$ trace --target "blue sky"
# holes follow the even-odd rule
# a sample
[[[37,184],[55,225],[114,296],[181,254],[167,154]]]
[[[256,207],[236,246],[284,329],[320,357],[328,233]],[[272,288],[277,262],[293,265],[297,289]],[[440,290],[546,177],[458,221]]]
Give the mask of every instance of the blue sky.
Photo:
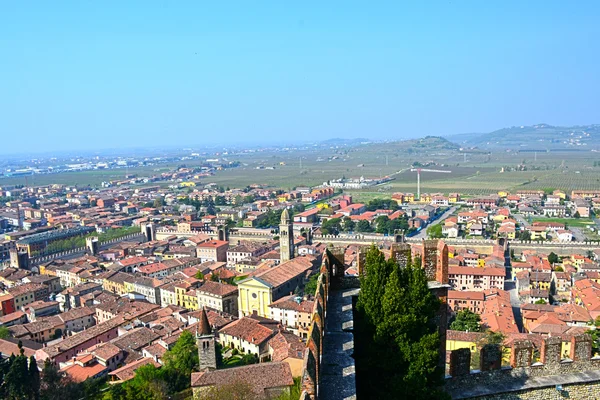
[[[333,2],[286,2],[112,1],[0,2],[0,154],[25,151],[88,149],[158,145],[186,147],[205,144],[297,141],[336,137],[405,138],[429,134],[440,135],[469,132],[485,132],[508,126],[543,122],[558,125],[599,123],[599,111],[600,3],[592,1],[449,1]]]

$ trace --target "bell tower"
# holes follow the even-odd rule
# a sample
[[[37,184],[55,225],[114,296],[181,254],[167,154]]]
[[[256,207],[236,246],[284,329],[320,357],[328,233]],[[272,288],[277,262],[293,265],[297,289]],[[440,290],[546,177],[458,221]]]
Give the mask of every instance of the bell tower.
[[[294,255],[293,232],[293,224],[288,211],[286,207],[283,211],[281,215],[281,221],[279,226],[280,254],[280,262],[283,263],[292,259]]]
[[[206,313],[206,311],[203,307],[196,333],[196,341],[198,349],[199,361],[199,367],[200,371],[217,369],[216,352],[217,351],[216,346],[215,337],[210,326]]]

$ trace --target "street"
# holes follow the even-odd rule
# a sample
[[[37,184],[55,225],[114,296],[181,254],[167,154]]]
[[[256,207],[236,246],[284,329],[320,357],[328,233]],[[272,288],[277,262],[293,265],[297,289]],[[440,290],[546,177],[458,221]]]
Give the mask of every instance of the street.
[[[523,332],[523,326],[520,306],[521,304],[516,287],[516,283],[512,277],[512,268],[507,266],[507,274],[505,282],[505,290],[509,292],[510,296],[511,305],[516,323],[520,332]]]
[[[443,221],[456,211],[457,207],[453,206],[454,207],[451,207],[432,223],[423,229],[417,234],[411,237],[416,238],[420,238],[422,239],[427,238],[427,232],[426,232],[428,227],[431,226],[438,224]]]

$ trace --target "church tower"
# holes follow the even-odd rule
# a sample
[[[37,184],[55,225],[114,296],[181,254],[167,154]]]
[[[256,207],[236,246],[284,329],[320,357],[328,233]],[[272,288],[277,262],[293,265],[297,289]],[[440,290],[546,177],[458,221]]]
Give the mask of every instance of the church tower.
[[[293,232],[293,224],[288,212],[287,208],[283,210],[281,216],[281,220],[279,228],[280,244],[280,262],[283,263],[293,258],[294,254],[294,246],[293,241],[294,237]]]
[[[204,308],[202,308],[202,312],[200,316],[199,326],[197,327],[196,334],[196,341],[198,349],[199,361],[199,367],[200,371],[217,369],[216,350],[217,352],[215,338],[213,333]]]

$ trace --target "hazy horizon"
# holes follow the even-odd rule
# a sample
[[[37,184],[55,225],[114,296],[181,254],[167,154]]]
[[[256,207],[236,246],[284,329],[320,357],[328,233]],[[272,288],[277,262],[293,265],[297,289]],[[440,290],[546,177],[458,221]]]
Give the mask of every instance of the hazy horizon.
[[[225,5],[182,2],[173,5],[161,2],[40,4],[10,3],[0,5],[0,48],[3,54],[0,106],[2,110],[0,154],[67,152],[88,152],[101,149],[161,147],[170,148],[306,142],[337,138],[403,139],[430,135],[443,136],[475,132],[489,132],[506,127],[544,123],[561,126],[597,124],[599,77],[594,68],[598,59],[600,28],[596,22],[600,5],[594,2],[509,2],[495,3],[456,4],[446,2],[366,5],[352,2],[287,4],[271,3]]]

